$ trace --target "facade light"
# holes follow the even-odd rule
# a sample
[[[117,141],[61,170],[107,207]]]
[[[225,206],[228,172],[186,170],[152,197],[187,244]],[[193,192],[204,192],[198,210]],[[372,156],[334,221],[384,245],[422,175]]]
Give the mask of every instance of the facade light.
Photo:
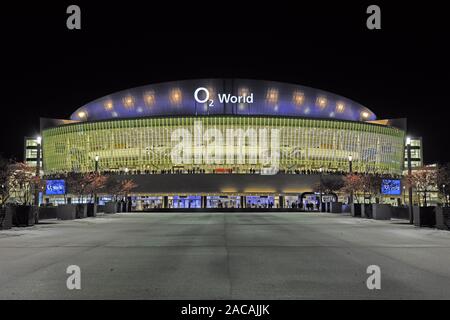
[[[412,138],[408,137],[406,139],[406,145],[409,145],[407,146],[411,145],[411,139]]]
[[[340,113],[344,112],[345,108],[345,104],[342,102],[338,102],[336,105],[336,112]]]

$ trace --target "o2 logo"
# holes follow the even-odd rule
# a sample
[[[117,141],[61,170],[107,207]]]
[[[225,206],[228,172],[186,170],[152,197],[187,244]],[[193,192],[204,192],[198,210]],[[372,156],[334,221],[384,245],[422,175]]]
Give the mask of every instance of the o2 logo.
[[[214,100],[212,99],[210,99],[210,94],[208,89],[203,87],[200,87],[195,90],[194,95],[196,102],[201,104],[206,103],[208,104],[208,107],[214,107]],[[203,92],[204,99],[200,98],[200,93]]]
[[[234,104],[236,103],[251,104],[254,102],[254,98],[253,93],[246,94],[240,95],[233,95],[229,93],[220,93],[216,95],[218,96],[219,103],[230,103]],[[214,107],[215,100],[210,99],[210,93],[208,89],[204,87],[198,87],[194,92],[194,98],[196,102],[202,104],[207,103],[208,107]]]

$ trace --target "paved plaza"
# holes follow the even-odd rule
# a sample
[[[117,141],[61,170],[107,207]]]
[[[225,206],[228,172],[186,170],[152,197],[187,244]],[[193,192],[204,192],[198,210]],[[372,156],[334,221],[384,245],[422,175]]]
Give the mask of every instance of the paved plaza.
[[[322,213],[124,213],[70,221],[47,220],[43,223],[32,227],[0,231],[0,299],[384,299],[435,299],[450,298],[450,232],[414,227],[401,220],[379,221]],[[68,290],[66,284],[67,276],[66,270],[71,264],[81,267],[81,290]],[[369,290],[365,284],[369,275],[365,271],[370,264],[381,268],[381,290]]]

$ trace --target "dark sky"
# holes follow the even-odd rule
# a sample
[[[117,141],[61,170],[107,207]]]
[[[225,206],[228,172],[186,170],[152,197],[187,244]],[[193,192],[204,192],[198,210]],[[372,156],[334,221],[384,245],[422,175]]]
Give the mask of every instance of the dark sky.
[[[78,1],[50,4],[27,4],[23,2],[12,7],[3,7],[1,13],[2,98],[0,105],[3,117],[0,124],[1,144],[0,152],[5,156],[21,159],[23,152],[23,136],[38,134],[39,117],[67,118],[75,109],[92,100],[122,89],[163,81],[208,77],[229,77],[263,79],[296,83],[330,91],[352,99],[370,108],[381,118],[407,117],[410,134],[423,136],[426,163],[450,161],[449,135],[450,131],[449,114],[449,29],[442,2],[427,2],[417,6],[409,2],[396,1],[396,6],[382,2],[358,2],[336,5],[337,1],[285,2],[244,4],[244,2],[216,1],[179,4],[166,1],[161,5],[154,1],[146,1],[148,6],[132,1],[87,3]],[[66,27],[66,9],[69,4],[79,4],[82,11],[82,31],[69,31]],[[382,8],[382,30],[371,31],[366,28],[366,7],[374,3]]]

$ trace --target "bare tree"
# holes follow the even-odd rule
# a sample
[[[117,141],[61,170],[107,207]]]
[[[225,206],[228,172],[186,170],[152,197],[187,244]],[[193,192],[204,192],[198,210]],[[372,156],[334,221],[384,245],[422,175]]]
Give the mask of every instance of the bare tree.
[[[90,202],[92,202],[93,197],[95,193],[98,193],[104,190],[106,186],[107,181],[107,177],[101,174],[97,173],[87,173],[85,177],[86,186],[85,190],[86,192],[90,197]]]
[[[436,190],[438,181],[438,170],[434,167],[429,167],[425,166],[420,168],[413,171],[410,175],[408,174],[405,178],[407,185],[413,187],[418,192],[419,196],[419,202],[420,200],[420,193],[422,193],[424,206],[427,206],[427,195],[428,193]]]
[[[121,192],[121,182],[113,175],[109,175],[106,180],[105,187],[106,192],[110,194],[111,195],[113,200],[116,201]]]
[[[363,174],[365,175],[360,175],[360,184],[359,186],[363,194],[364,203],[367,195],[369,199],[369,203],[371,203],[373,196],[375,196],[379,194],[381,189],[381,184],[382,178],[378,176],[371,174]]]
[[[23,162],[16,162],[8,165],[7,174],[7,180],[6,184],[8,189],[9,196],[14,196],[19,203],[24,204],[31,204],[32,194],[32,189],[34,185],[34,176],[35,172],[34,168]]]
[[[355,173],[351,173],[353,174],[347,174],[343,179],[343,185],[341,189],[341,191],[348,195],[352,194],[353,193],[355,197],[356,203],[359,203],[358,194],[359,193],[363,190],[363,180],[362,175]]]
[[[338,177],[325,176],[320,179],[320,181],[316,184],[315,189],[319,192],[320,192],[324,194],[331,194],[336,192],[342,189],[344,185],[344,181],[342,178]]]
[[[124,196],[125,198],[128,197],[129,193],[133,190],[138,186],[133,180],[129,179],[125,180],[123,180],[120,184],[120,194]]]
[[[10,186],[9,188],[8,183],[9,169],[10,161],[0,156],[0,201],[1,205],[4,205],[9,198],[10,196]]]
[[[450,189],[450,163],[447,163],[443,165],[439,165],[437,175],[437,182],[438,188],[441,194],[443,199],[443,203],[448,206],[448,197]]]

